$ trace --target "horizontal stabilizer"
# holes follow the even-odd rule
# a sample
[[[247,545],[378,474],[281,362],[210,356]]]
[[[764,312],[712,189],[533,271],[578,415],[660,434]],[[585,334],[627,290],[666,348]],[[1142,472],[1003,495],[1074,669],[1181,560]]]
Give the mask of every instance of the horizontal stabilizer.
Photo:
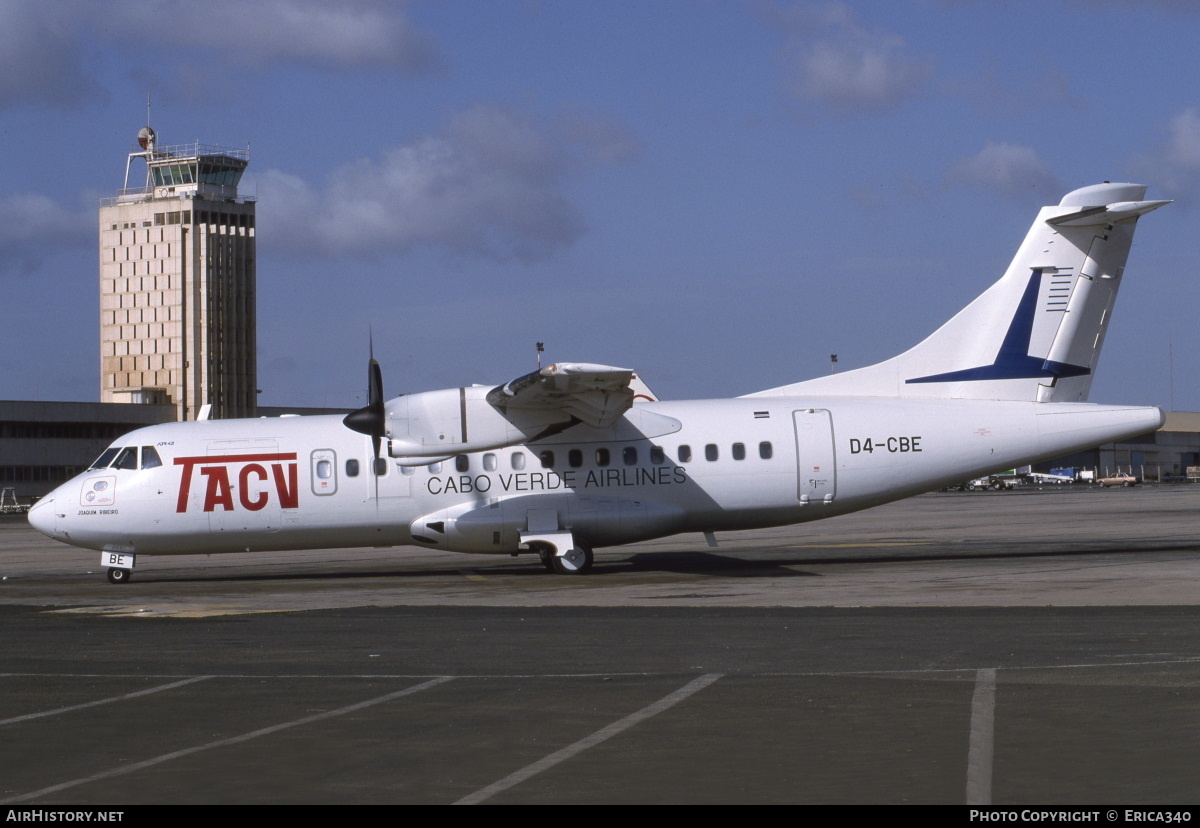
[[[1072,213],[1047,219],[1047,223],[1056,226],[1093,226],[1117,222],[1127,219],[1139,217],[1171,202],[1167,200],[1150,201],[1118,202],[1104,206],[1091,207]]]

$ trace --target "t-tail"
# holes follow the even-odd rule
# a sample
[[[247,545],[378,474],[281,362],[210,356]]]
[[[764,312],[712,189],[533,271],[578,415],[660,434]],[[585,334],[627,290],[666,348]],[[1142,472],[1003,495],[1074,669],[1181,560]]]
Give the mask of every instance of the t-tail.
[[[1139,217],[1169,202],[1144,200],[1145,185],[1106,183],[1069,192],[1057,206],[1043,207],[1003,277],[920,344],[894,358],[872,366],[764,391],[749,396],[820,394],[1065,402],[1086,401]]]

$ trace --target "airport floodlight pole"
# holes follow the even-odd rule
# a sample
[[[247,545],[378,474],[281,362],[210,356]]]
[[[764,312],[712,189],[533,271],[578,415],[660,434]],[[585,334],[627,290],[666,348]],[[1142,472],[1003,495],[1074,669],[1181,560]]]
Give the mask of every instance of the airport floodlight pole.
[[[836,365],[838,361],[838,357],[837,354],[830,354],[831,366],[831,374],[836,373]]]
[[[544,351],[544,342],[536,342],[537,363],[537,367],[540,372],[541,366],[541,356]]]

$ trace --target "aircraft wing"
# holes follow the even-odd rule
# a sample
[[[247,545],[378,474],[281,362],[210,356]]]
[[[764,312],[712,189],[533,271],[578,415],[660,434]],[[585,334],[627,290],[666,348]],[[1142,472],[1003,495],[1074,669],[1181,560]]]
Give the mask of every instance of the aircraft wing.
[[[555,363],[492,389],[486,396],[487,402],[501,411],[559,411],[592,427],[603,428],[613,426],[632,405],[635,391],[630,387],[634,377],[633,370],[589,363]]]

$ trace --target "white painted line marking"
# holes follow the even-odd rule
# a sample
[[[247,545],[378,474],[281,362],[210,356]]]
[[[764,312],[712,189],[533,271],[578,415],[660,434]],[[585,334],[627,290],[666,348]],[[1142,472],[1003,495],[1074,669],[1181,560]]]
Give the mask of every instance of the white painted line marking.
[[[605,727],[586,737],[547,756],[480,790],[461,799],[453,804],[460,805],[477,804],[593,747],[650,718],[668,709],[721,678],[721,674],[708,674],[700,677],[658,701],[624,718]]]
[[[398,691],[334,710],[263,728],[240,735],[177,751],[90,776],[66,782],[0,801],[0,805],[25,801],[81,785],[138,771],[149,767],[210,749],[233,745],[291,728],[309,724],[357,711],[422,691],[452,680],[453,677],[441,677]]]
[[[975,687],[972,699],[967,772],[966,805],[991,805],[994,749],[994,720],[996,677],[996,668],[977,670]]]
[[[125,694],[71,706],[13,717],[6,719],[0,720],[0,726],[23,721],[61,714],[92,707],[127,700],[179,687],[213,678],[213,676],[200,676]]]

